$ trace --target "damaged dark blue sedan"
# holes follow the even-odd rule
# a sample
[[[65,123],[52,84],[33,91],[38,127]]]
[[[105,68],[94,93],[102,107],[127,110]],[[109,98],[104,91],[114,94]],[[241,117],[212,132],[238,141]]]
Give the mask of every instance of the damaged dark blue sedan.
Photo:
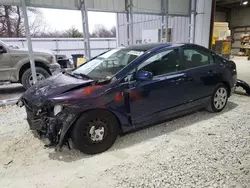
[[[102,152],[110,148],[115,141],[119,133],[125,133],[135,129],[188,113],[191,111],[205,108],[211,112],[219,112],[223,110],[227,103],[227,101],[234,89],[237,79],[236,64],[232,61],[226,60],[205,48],[194,44],[143,44],[121,48],[113,49],[90,60],[74,71],[70,73],[65,71],[33,86],[26,91],[20,99],[18,103],[20,106],[24,105],[27,113],[27,118],[30,128],[49,138],[51,145],[55,146],[59,149],[71,139],[75,147],[81,151],[88,154],[93,154]]]

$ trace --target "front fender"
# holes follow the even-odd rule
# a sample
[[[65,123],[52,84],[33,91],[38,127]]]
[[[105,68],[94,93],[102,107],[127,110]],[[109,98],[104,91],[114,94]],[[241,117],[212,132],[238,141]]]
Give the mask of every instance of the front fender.
[[[20,60],[15,64],[13,74],[12,76],[14,80],[19,80],[19,76],[21,68],[27,64],[30,63],[29,57],[26,57]],[[48,67],[49,62],[48,59],[44,58],[46,57],[39,56],[35,56],[34,59],[35,62],[39,62],[44,64],[44,65]]]

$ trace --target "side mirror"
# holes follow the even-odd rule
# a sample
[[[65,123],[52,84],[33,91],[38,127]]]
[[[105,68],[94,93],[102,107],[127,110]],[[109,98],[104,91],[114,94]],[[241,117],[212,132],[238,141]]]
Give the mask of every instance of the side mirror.
[[[135,79],[141,81],[143,81],[152,80],[153,76],[154,75],[150,72],[146,71],[139,71],[141,72],[137,72]]]
[[[4,47],[2,46],[0,46],[0,54],[5,53],[6,53],[6,51]]]

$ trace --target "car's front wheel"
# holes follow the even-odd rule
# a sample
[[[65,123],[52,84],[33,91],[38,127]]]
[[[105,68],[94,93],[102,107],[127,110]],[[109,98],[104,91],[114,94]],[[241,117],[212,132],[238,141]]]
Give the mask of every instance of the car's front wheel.
[[[25,71],[24,72],[21,78],[21,82],[25,89],[27,89],[31,86],[33,85],[33,79],[32,75],[31,68],[30,68]],[[38,82],[43,80],[50,76],[50,73],[45,70],[44,68],[40,67],[36,67],[36,71],[37,79]]]
[[[118,133],[118,123],[115,117],[110,113],[105,111],[99,110],[95,110],[83,114],[77,121],[71,131],[71,138],[74,145],[74,146],[82,152],[88,154],[95,154],[100,153],[110,148],[114,143],[117,137]]]
[[[206,109],[211,112],[218,112],[222,111],[225,107],[227,103],[229,95],[227,88],[224,84],[219,84],[216,88],[207,107]]]

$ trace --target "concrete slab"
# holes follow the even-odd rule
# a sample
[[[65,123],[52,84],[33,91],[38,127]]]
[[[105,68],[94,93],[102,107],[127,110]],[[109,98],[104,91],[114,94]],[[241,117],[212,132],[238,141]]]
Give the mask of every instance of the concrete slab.
[[[232,60],[236,63],[238,76],[239,79],[243,80],[249,84],[250,84],[250,61],[246,59],[248,58],[247,57],[243,57],[235,56]]]
[[[23,86],[20,84],[2,84],[4,85],[0,85],[0,106],[2,105],[6,105],[15,104],[15,103],[17,100],[22,94],[25,90]]]

